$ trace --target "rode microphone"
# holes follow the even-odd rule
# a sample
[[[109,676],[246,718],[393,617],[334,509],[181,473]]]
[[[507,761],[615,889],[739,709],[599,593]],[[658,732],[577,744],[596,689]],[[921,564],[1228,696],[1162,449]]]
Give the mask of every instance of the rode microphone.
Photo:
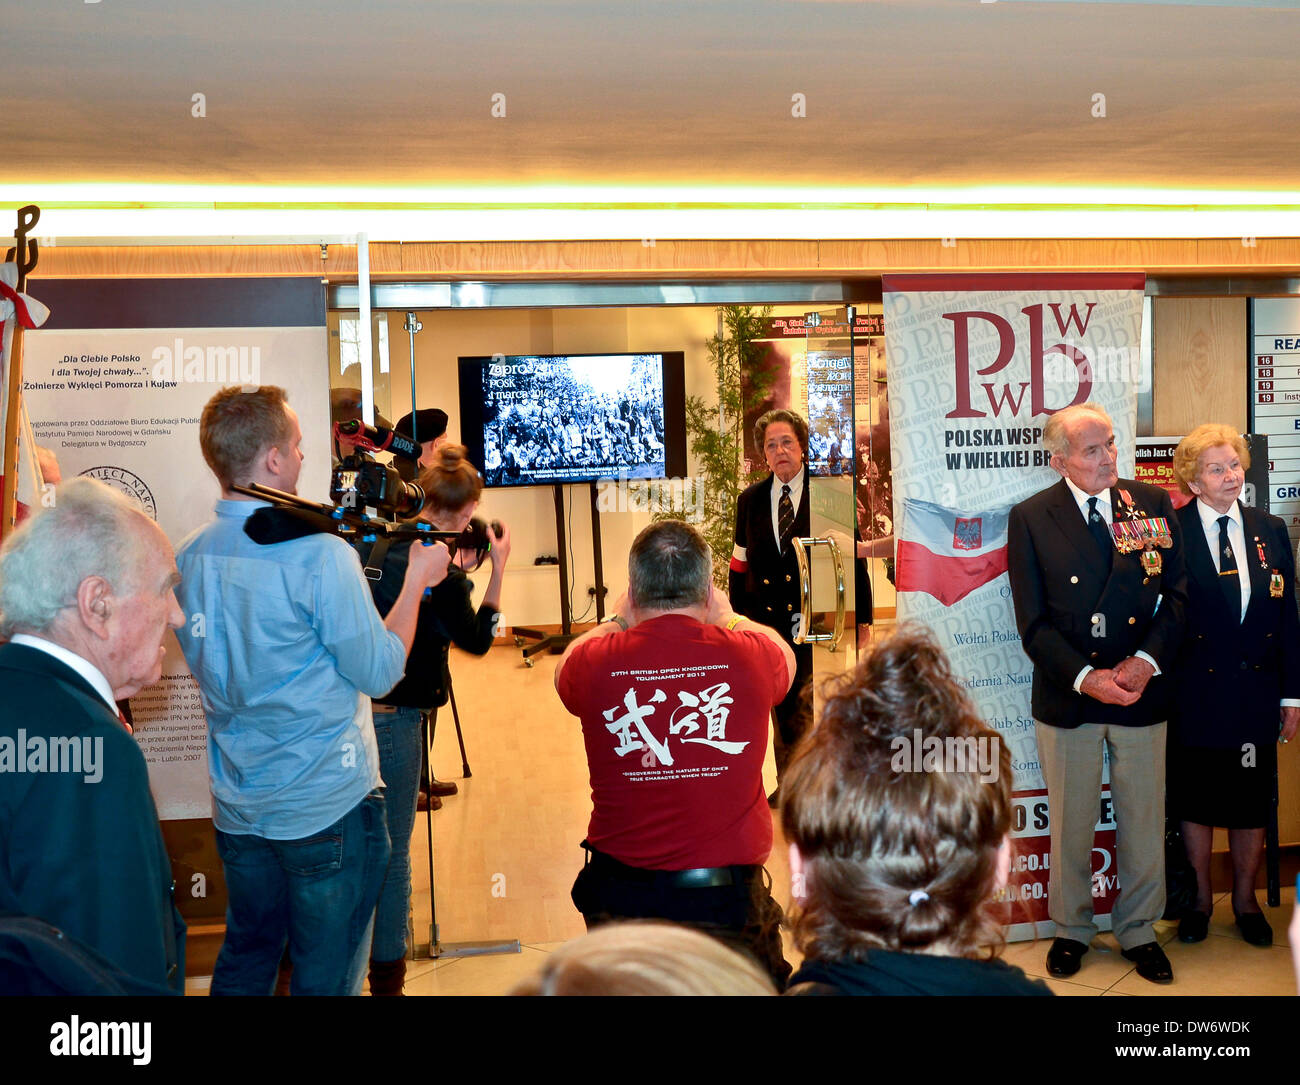
[[[418,462],[422,451],[421,446],[410,438],[389,429],[368,426],[359,420],[345,420],[334,424],[336,436],[345,437],[357,446],[367,451],[387,451],[413,462]]]

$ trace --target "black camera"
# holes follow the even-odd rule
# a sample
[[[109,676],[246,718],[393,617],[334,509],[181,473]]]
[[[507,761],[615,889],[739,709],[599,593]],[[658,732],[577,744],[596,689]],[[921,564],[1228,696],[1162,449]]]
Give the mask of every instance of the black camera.
[[[407,437],[388,429],[371,427],[358,420],[345,420],[334,424],[334,439],[347,441],[353,450],[331,473],[330,499],[340,508],[355,511],[373,508],[382,516],[408,519],[417,515],[423,506],[425,495],[420,485],[405,481],[394,467],[376,461],[368,452],[385,451],[415,464],[420,455],[420,447]]]
[[[406,519],[416,516],[424,504],[425,496],[423,489],[417,484],[404,481],[393,467],[381,463],[362,453],[352,453],[333,469],[330,487],[330,498],[338,507],[360,511],[371,506],[384,516]]]

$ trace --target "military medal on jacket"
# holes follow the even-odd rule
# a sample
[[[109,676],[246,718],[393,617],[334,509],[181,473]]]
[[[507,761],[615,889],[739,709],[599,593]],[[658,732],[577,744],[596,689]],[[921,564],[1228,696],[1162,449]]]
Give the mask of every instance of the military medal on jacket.
[[[1140,560],[1144,573],[1148,576],[1159,576],[1162,569],[1162,557],[1157,548],[1168,549],[1174,544],[1171,529],[1167,517],[1150,517],[1141,509],[1137,507],[1130,492],[1122,488],[1118,493],[1122,502],[1112,525],[1116,548],[1122,554],[1140,553]]]
[[[1264,543],[1258,535],[1253,538],[1261,569],[1270,570],[1269,583],[1269,593],[1271,598],[1279,599],[1284,597],[1284,581],[1281,571],[1277,569],[1270,569],[1267,552]]]

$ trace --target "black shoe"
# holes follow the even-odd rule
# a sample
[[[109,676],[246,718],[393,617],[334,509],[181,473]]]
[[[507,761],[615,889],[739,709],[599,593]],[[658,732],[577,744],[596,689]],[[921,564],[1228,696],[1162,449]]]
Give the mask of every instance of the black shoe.
[[[1167,984],[1173,981],[1172,967],[1167,957],[1157,942],[1153,941],[1122,952],[1122,956],[1135,964],[1138,975],[1152,983]]]
[[[444,797],[454,795],[458,793],[458,785],[454,782],[449,782],[440,781],[435,778],[431,782],[429,790],[432,795]]]
[[[1087,944],[1061,937],[1057,937],[1053,942],[1045,960],[1050,976],[1065,977],[1073,975],[1079,971],[1083,955],[1089,950]]]
[[[1270,925],[1261,912],[1234,914],[1236,923],[1242,934],[1244,941],[1254,946],[1267,947],[1273,945],[1273,932]]]
[[[1179,941],[1185,943],[1198,943],[1204,941],[1208,934],[1208,928],[1211,916],[1206,913],[1194,910],[1185,914],[1179,923],[1178,934]]]
[[[370,961],[368,980],[370,995],[375,996],[402,996],[406,969],[406,960],[404,957],[388,962]]]

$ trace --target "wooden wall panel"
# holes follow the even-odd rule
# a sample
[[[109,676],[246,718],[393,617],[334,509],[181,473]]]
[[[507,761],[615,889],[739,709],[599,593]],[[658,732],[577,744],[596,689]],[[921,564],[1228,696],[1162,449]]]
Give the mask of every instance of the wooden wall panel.
[[[1286,746],[1279,746],[1278,786],[1279,798],[1278,815],[1279,841],[1282,845],[1300,843],[1300,753],[1294,740]]]
[[[820,244],[823,273],[949,270],[1145,270],[1150,274],[1185,272],[1198,266],[1197,241],[1191,240],[1097,239],[978,239],[950,238],[947,245],[943,239],[871,241],[861,240],[824,241]],[[1295,246],[1293,255],[1300,259],[1300,246]]]
[[[624,240],[520,242],[377,242],[370,245],[371,274],[374,279],[566,279],[603,278],[676,279],[873,276],[886,272],[941,270],[1145,270],[1148,275],[1202,275],[1243,274],[1285,276],[1300,274],[1300,239],[1258,239],[1253,246],[1239,240],[1125,239],[955,239],[947,246],[941,239],[845,240]],[[356,278],[356,246],[330,245],[324,261],[317,245],[159,246],[58,246],[42,250],[40,267],[34,278],[313,275],[339,280]]]
[[[730,241],[647,239],[643,241],[581,241],[448,243],[409,243],[401,245],[403,273],[411,276],[508,278],[513,277],[628,277],[645,278],[723,275],[731,277],[820,274],[817,242],[756,240]]]
[[[31,278],[201,277],[304,276],[344,273],[356,276],[356,247],[330,246],[328,260],[322,261],[319,245],[210,245],[142,246],[101,247],[65,246],[40,247],[38,267]]]
[[[1156,369],[1153,391],[1153,421],[1156,434],[1181,435],[1204,422],[1221,421],[1243,431],[1246,426],[1246,299],[1242,297],[1222,298],[1158,298],[1153,299],[1153,356]]]
[[[1197,252],[1197,264],[1206,268],[1221,268],[1249,273],[1294,273],[1298,242],[1292,238],[1257,238],[1248,237],[1229,239],[1202,239],[1196,242]]]

